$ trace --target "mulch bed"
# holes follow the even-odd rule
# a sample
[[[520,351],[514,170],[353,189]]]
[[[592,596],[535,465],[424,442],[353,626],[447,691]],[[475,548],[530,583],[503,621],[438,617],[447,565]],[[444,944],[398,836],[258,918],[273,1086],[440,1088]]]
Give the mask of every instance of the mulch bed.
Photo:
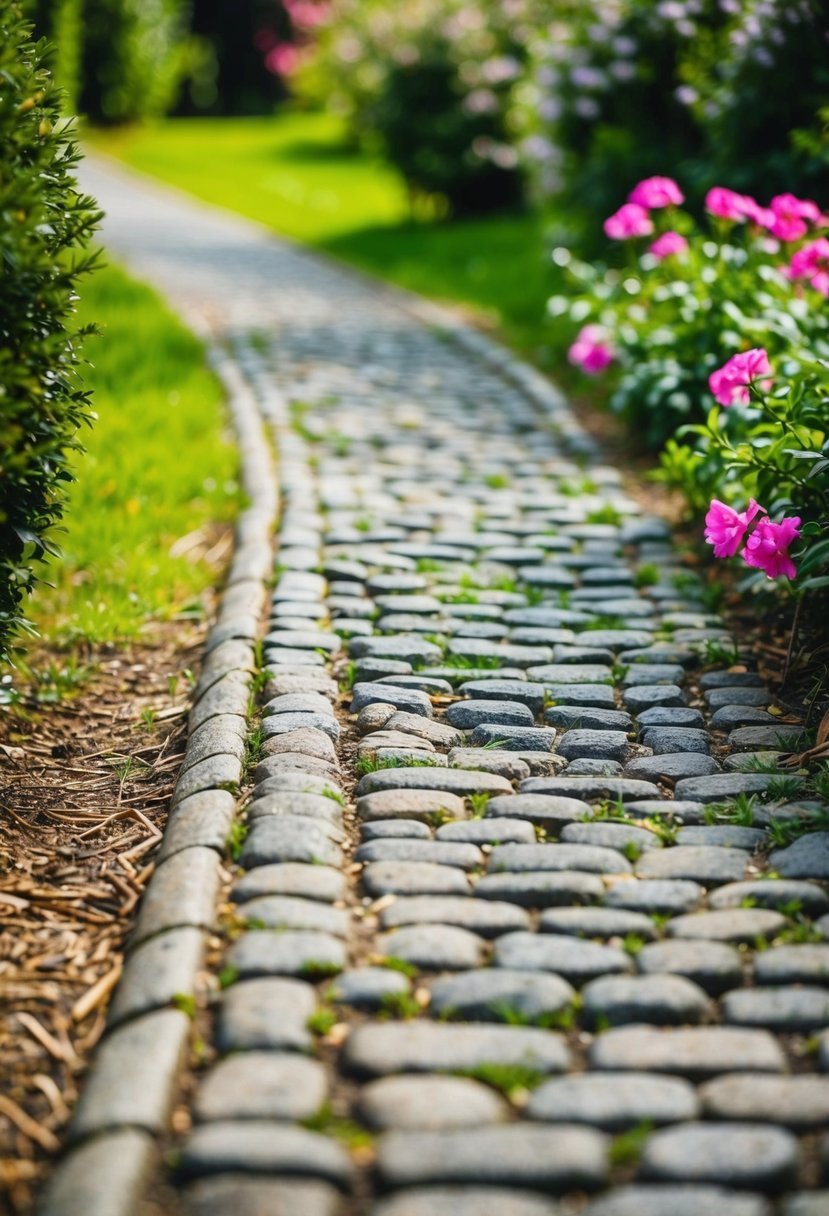
[[[123,649],[91,653],[86,660],[96,672],[73,698],[44,706],[24,689],[22,705],[0,715],[0,1077],[0,1210],[27,1216],[58,1152],[90,1054],[104,1031],[107,1005],[121,971],[124,943],[151,872],[185,742],[190,667],[196,665],[204,635],[202,626],[170,624],[155,628],[150,641]],[[32,667],[66,663],[66,656],[46,653],[32,657]]]

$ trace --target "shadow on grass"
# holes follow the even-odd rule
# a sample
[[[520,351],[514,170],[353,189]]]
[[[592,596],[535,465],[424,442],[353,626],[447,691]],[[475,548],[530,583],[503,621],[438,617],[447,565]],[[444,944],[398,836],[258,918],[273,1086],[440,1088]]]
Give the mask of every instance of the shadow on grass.
[[[555,287],[542,220],[528,212],[439,223],[410,222],[391,226],[372,226],[317,241],[317,248],[337,259],[357,265],[371,273],[429,297],[471,307],[479,321],[499,331],[510,344],[539,360],[550,345],[550,324],[545,315],[546,302]]]

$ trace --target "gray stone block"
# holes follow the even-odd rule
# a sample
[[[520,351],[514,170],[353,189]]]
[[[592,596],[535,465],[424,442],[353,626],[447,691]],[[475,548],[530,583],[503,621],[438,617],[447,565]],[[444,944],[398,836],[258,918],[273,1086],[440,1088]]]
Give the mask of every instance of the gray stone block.
[[[733,1122],[723,1126],[712,1124],[688,1124],[655,1132],[645,1144],[640,1167],[642,1176],[660,1181],[679,1181],[717,1184],[732,1187],[776,1191],[793,1183],[799,1157],[797,1140],[788,1131],[759,1124]]]
[[[105,1132],[69,1151],[52,1173],[38,1206],[39,1216],[73,1216],[77,1213],[86,1216],[132,1216],[138,1208],[156,1165],[157,1149],[154,1139],[146,1132],[127,1127]]]
[[[219,859],[214,850],[203,847],[193,847],[174,854],[156,869],[141,902],[135,926],[130,939],[130,949],[151,937],[168,929],[184,927],[211,928],[215,922]]]
[[[238,1121],[219,1121],[203,1124],[193,1131],[182,1149],[179,1170],[181,1176],[186,1179],[212,1174],[236,1172],[310,1177],[325,1180],[343,1189],[349,1187],[354,1168],[346,1150],[331,1138],[302,1128],[267,1120],[247,1119]]]
[[[569,1051],[563,1038],[549,1031],[536,1028],[478,1024],[460,1025],[416,1021],[406,1024],[385,1023],[360,1025],[353,1030],[343,1050],[342,1063],[347,1072],[364,1077],[375,1077],[401,1073],[460,1072],[471,1071],[490,1064],[522,1066],[543,1073],[566,1071],[569,1063]]]
[[[382,1183],[394,1187],[427,1183],[484,1183],[564,1192],[572,1189],[593,1190],[602,1185],[607,1175],[607,1140],[601,1133],[583,1127],[562,1125],[549,1129],[536,1125],[512,1124],[504,1126],[474,1129],[444,1129],[438,1132],[407,1131],[387,1133],[380,1141],[377,1166]]]
[[[98,1047],[93,1066],[86,1079],[69,1128],[70,1142],[99,1133],[130,1126],[158,1137],[165,1131],[177,1075],[183,1059],[191,1024],[185,1014],[176,1009],[167,1009],[146,1014],[113,1030]]]
[[[335,1216],[340,1204],[340,1193],[328,1183],[304,1179],[260,1177],[231,1173],[202,1179],[187,1186],[184,1191],[186,1216],[226,1216],[231,1212],[236,1216]]]
[[[504,1100],[491,1089],[470,1078],[421,1075],[417,1076],[389,1076],[372,1082],[363,1088],[358,1099],[358,1113],[369,1126],[378,1130],[404,1130],[411,1131],[447,1129],[461,1127],[474,1127],[506,1121],[508,1108]]]
[[[260,1119],[298,1121],[313,1116],[323,1105],[329,1092],[326,1071],[319,1062],[297,1054],[283,1054],[260,1050],[234,1054],[213,1067],[198,1088],[193,1106],[196,1122],[209,1122],[219,1120]]]
[[[216,1043],[220,1052],[267,1050],[309,1051],[313,1040],[305,1024],[317,1006],[317,995],[311,984],[295,979],[273,978],[259,978],[233,984],[222,993],[217,1016]]]
[[[610,1030],[595,1039],[589,1051],[590,1068],[606,1071],[640,1071],[663,1072],[687,1077],[692,1080],[704,1080],[726,1072],[759,1072],[780,1073],[786,1070],[786,1061],[780,1046],[771,1034],[763,1030],[746,1030],[735,1027],[658,1028],[631,1026]]]
[[[636,1072],[607,1074],[590,1072],[547,1080],[533,1093],[525,1111],[530,1118],[550,1122],[584,1123],[608,1132],[618,1133],[647,1122],[656,1126],[694,1119],[698,1116],[699,1104],[693,1087],[684,1079]]]
[[[260,930],[246,932],[234,942],[227,956],[227,965],[243,978],[266,976],[304,977],[313,980],[339,972],[346,964],[346,951],[342,942],[326,933],[310,931],[278,931]]]

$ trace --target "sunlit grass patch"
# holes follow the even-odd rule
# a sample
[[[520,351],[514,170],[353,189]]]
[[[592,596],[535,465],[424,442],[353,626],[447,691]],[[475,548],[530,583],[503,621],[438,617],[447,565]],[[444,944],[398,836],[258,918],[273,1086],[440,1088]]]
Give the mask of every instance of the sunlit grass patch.
[[[172,315],[156,294],[112,265],[95,275],[85,287],[79,311],[82,322],[96,321],[102,333],[87,340],[88,378],[98,419],[93,428],[80,437],[87,451],[75,460],[76,481],[70,488],[65,533],[57,537],[63,556],[49,564],[44,576],[52,586],[41,586],[31,602],[31,613],[45,641],[102,643],[136,638],[148,620],[203,614],[203,591],[215,583],[230,546],[225,524],[234,517],[241,498],[236,480],[237,458],[226,423],[221,386],[205,365],[202,344]]]
[[[355,150],[346,141],[344,124],[332,114],[306,113],[285,108],[269,118],[174,119],[135,128],[89,132],[92,146],[212,203],[224,206],[263,224],[282,235],[304,242],[414,292],[467,306],[522,352],[542,358],[551,338],[544,308],[554,283],[545,221],[531,211],[441,222],[413,218],[403,178],[380,159]]]

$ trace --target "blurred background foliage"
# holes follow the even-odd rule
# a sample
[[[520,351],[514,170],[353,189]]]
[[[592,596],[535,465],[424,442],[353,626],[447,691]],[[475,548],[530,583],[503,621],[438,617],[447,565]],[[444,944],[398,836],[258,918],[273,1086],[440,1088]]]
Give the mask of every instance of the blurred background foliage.
[[[491,212],[525,203],[575,213],[589,240],[597,240],[597,218],[612,210],[626,186],[651,173],[672,172],[686,183],[694,203],[717,181],[764,196],[783,190],[825,193],[829,171],[825,110],[829,102],[829,11],[824,0],[396,0],[119,0],[27,0],[36,28],[55,43],[54,71],[70,110],[101,124],[132,122],[163,115],[266,115],[290,98],[344,117],[351,141],[383,156],[400,170],[413,194],[432,198],[431,216]]]

